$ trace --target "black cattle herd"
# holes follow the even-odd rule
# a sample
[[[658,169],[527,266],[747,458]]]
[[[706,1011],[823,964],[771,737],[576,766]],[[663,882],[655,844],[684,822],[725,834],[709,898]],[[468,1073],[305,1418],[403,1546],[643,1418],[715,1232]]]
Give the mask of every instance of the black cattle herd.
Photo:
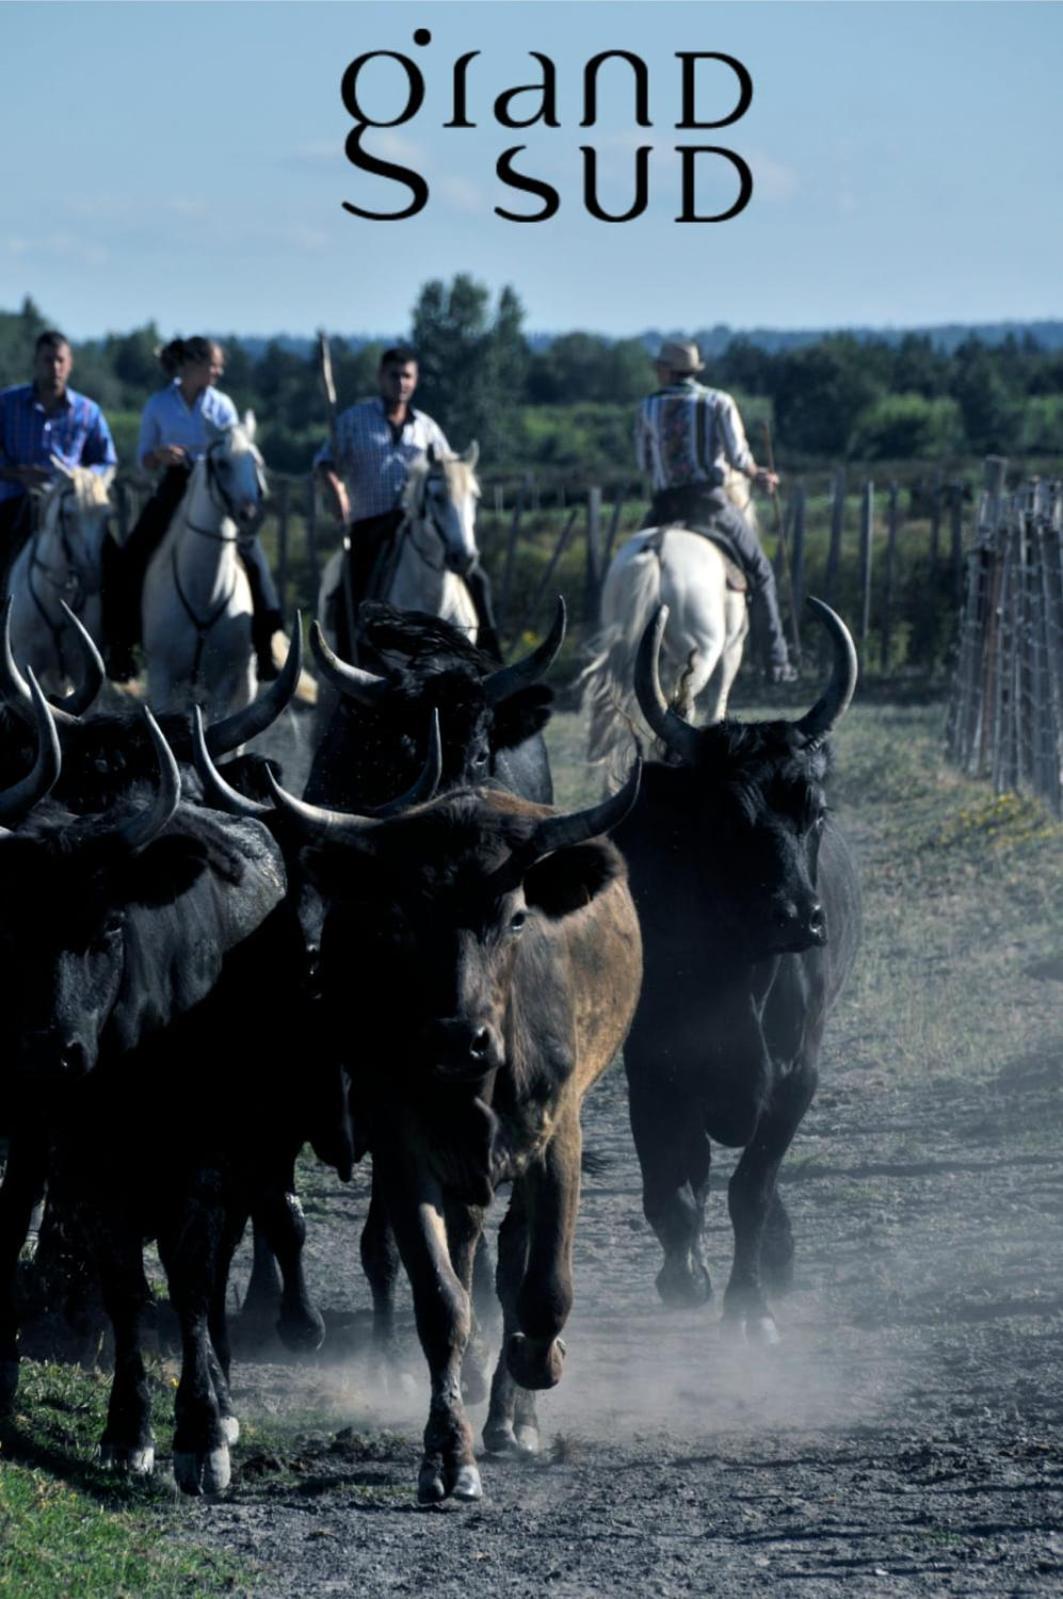
[[[290,1347],[316,1347],[325,1330],[301,1274],[305,1222],[295,1192],[295,1161],[306,1143],[344,1179],[369,1155],[373,1193],[360,1247],[373,1299],[373,1349],[382,1362],[393,1356],[395,1282],[405,1267],[432,1387],[417,1494],[422,1503],[482,1494],[465,1405],[488,1395],[477,1315],[490,1291],[482,1221],[496,1188],[509,1186],[494,1282],[503,1328],[482,1437],[488,1453],[537,1450],[535,1394],[561,1377],[581,1168],[580,1103],[623,1046],[646,1214],[664,1250],[657,1287],[667,1303],[698,1303],[710,1293],[701,1240],[712,1140],[743,1150],[728,1189],[735,1244],[724,1318],[751,1340],[778,1336],[765,1293],[788,1282],[794,1245],[775,1175],[814,1092],[823,1024],[855,954],[860,902],[851,859],[825,804],[830,732],[852,699],[858,665],[849,632],[828,606],[811,601],[831,640],[833,665],[824,693],[800,720],[692,727],[668,705],[657,675],[664,609],[642,639],[635,688],[661,757],[633,767],[618,792],[577,813],[555,810],[545,740],[552,694],[542,681],[564,638],[564,605],[541,648],[500,668],[439,619],[372,606],[363,611],[363,655],[379,672],[342,662],[312,627],[318,670],[339,696],[302,798],[287,792],[275,763],[237,750],[279,716],[301,671],[298,628],[283,677],[252,705],[210,728],[192,717],[94,711],[103,668],[87,641],[83,688],[55,708],[12,658],[6,620],[0,638],[0,1009],[0,1131],[9,1148],[0,1201],[0,1414],[15,1409],[20,1256],[40,1196],[70,1219],[114,1332],[114,1376],[100,1456],[118,1469],[148,1473],[155,1462],[142,1343],[150,1297],[142,1245],[156,1239],[182,1341],[173,1448],[175,1479],[190,1494],[223,1490],[239,1428],[230,1403],[226,1293],[231,1256],[251,1218],[256,1248],[244,1314],[267,1313]]]

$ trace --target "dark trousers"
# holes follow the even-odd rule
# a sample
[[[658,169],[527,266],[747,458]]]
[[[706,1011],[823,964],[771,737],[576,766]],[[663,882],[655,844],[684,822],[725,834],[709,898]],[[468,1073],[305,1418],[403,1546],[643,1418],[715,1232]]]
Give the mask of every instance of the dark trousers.
[[[788,652],[779,611],[774,573],[751,524],[721,489],[698,484],[657,491],[642,526],[656,526],[671,522],[681,522],[692,531],[709,530],[724,537],[733,550],[734,558],[746,574],[750,584],[750,596],[760,614],[760,620],[767,635],[766,646],[770,666],[786,665]]]
[[[33,525],[31,497],[28,492],[0,501],[0,594],[6,594],[11,571],[15,561],[31,534]]]

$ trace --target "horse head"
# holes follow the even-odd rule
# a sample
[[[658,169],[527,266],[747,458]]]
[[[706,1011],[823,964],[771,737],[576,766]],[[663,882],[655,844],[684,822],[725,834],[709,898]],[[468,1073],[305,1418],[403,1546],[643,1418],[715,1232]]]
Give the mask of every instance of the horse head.
[[[259,518],[267,491],[263,459],[254,443],[256,420],[253,412],[248,410],[241,422],[224,429],[210,428],[211,438],[204,460],[210,494],[242,529],[251,529]]]
[[[443,543],[445,567],[463,577],[477,561],[478,553],[475,536],[476,503],[480,492],[474,469],[478,458],[478,443],[474,441],[463,454],[442,456],[430,445],[425,458],[411,467],[404,498],[404,508],[414,521],[427,525]]]

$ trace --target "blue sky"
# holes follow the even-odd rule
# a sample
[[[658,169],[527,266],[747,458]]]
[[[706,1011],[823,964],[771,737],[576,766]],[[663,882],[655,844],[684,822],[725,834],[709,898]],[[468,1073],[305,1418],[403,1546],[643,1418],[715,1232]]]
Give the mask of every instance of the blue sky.
[[[1063,316],[1063,94],[1063,6],[1015,3],[666,3],[662,0],[536,0],[532,3],[337,2],[316,4],[7,4],[0,7],[4,90],[0,106],[0,307],[11,308],[27,293],[76,338],[156,319],[163,331],[402,331],[421,282],[467,270],[496,288],[511,281],[525,302],[529,328],[633,333],[646,327],[903,325]],[[367,149],[423,171],[431,196],[421,216],[392,224],[349,217],[340,202],[394,206],[407,191],[354,170],[342,153],[351,120],[340,99],[341,74],[354,55],[379,48],[416,56],[428,82],[424,106],[409,124],[366,135]],[[719,143],[741,153],[755,176],[754,198],[743,215],[720,225],[678,225],[677,141]],[[754,101],[741,122],[715,133],[675,133],[680,91],[676,50],[717,50],[739,57],[754,78]],[[634,49],[650,65],[652,130],[634,128],[629,77],[621,66],[603,78],[598,126],[578,128],[580,79],[585,59],[602,49]],[[545,51],[558,66],[560,129],[509,130],[492,117],[494,95],[539,76],[527,51]],[[650,142],[651,204],[640,220],[612,226],[587,217],[580,202],[580,144],[598,148],[605,204],[621,210],[633,190],[633,146]],[[498,219],[491,207],[534,208],[494,176],[499,152],[523,142],[523,167],[558,187],[562,208],[551,222],[524,226]],[[470,130],[446,129],[451,63],[470,48],[482,51],[469,73]],[[398,103],[398,77],[380,63],[362,78],[367,109],[390,115]],[[704,78],[707,104],[731,99],[728,74]],[[411,43],[419,26],[433,34],[425,48]],[[728,186],[705,183],[704,200]]]

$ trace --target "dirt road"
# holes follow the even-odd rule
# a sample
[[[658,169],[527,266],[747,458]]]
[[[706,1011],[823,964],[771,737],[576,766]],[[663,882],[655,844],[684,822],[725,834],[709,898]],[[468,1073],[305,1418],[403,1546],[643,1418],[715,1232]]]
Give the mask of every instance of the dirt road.
[[[820,1092],[782,1176],[798,1244],[796,1289],[776,1307],[784,1342],[768,1352],[729,1345],[720,1329],[718,1303],[730,1257],[725,1181],[733,1159],[725,1152],[714,1170],[710,1244],[718,1302],[700,1311],[664,1311],[653,1288],[658,1249],[643,1220],[621,1069],[607,1076],[586,1108],[586,1139],[609,1163],[586,1183],[577,1242],[576,1299],[564,1382],[541,1403],[546,1452],[534,1466],[486,1460],[482,1505],[422,1511],[413,1503],[419,1436],[426,1412],[422,1362],[411,1341],[415,1394],[374,1392],[364,1359],[368,1296],[357,1267],[356,1229],[368,1197],[364,1170],[348,1190],[323,1177],[310,1179],[311,1279],[331,1324],[327,1350],[312,1368],[239,1363],[235,1398],[247,1424],[233,1493],[224,1503],[188,1507],[187,1530],[257,1565],[267,1599],[335,1594],[530,1595],[841,1594],[1017,1595],[1063,1591],[1063,1296],[1062,965],[1048,907],[1038,899],[1042,841],[984,865],[952,825],[963,806],[989,803],[968,786],[940,795],[941,776],[927,768],[916,797],[859,798],[861,773],[874,771],[882,729],[867,712],[850,741],[847,825],[864,855],[869,924],[863,971],[828,1032]],[[934,718],[912,712],[907,735],[929,739]]]

